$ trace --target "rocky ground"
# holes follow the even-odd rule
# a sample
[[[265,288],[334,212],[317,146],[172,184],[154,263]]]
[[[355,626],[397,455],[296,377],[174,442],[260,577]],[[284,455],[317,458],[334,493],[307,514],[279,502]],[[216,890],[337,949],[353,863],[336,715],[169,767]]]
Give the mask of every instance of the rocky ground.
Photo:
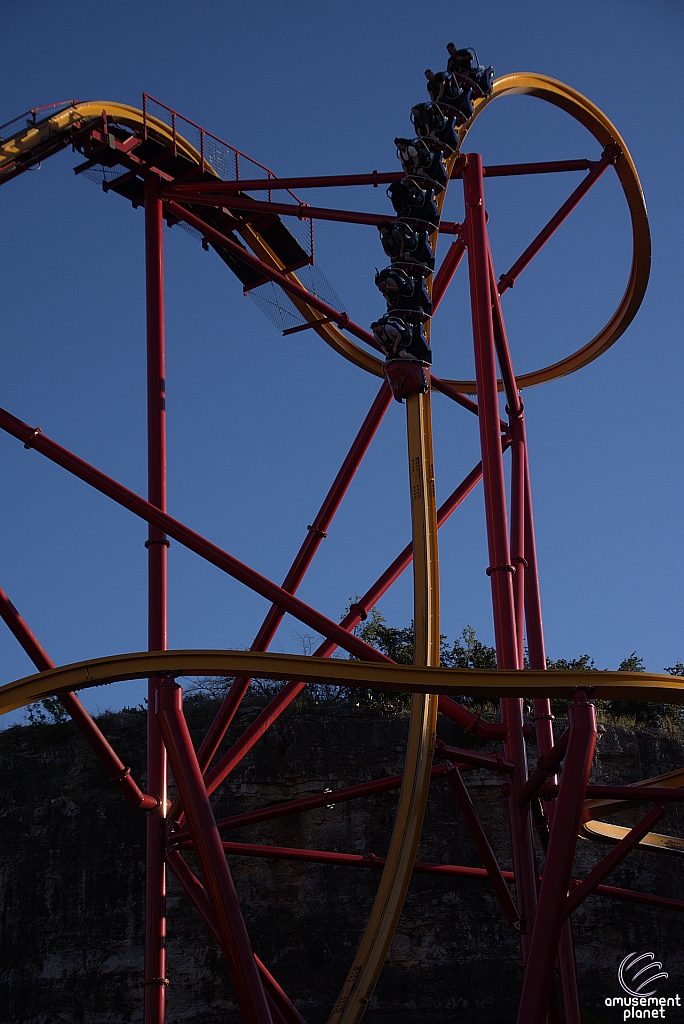
[[[115,1024],[141,1021],[144,854],[144,813],[131,810],[70,724],[9,729],[0,735],[0,1021],[15,1024]],[[434,1020],[496,1024],[514,1023],[520,980],[517,938],[486,882],[415,875],[386,967],[364,1021],[372,1024],[433,1024]],[[309,1024],[323,1024],[346,974],[371,905],[379,873],[360,869],[236,857],[229,860],[255,949],[294,1000]],[[341,709],[293,711],[283,716],[217,793],[216,812],[221,815],[400,772],[408,719]],[[615,971],[630,951],[653,951],[671,976],[658,994],[684,992],[681,957],[684,917],[679,913],[591,896],[573,918],[586,1024],[622,1019],[621,1009],[606,1010],[604,998],[621,994]],[[169,886],[168,977],[168,1024],[237,1024],[239,1019],[223,959],[173,878]],[[387,793],[232,832],[231,840],[384,855],[398,795]],[[593,781],[630,782],[684,765],[682,739],[656,731],[607,726],[600,734]],[[434,781],[418,858],[425,861],[481,866],[446,782]],[[683,899],[681,857],[638,850],[606,882]],[[500,779],[477,771],[468,774],[469,789],[504,869],[510,869],[510,846]],[[102,717],[101,727],[138,780],[144,782],[144,714],[133,712]],[[587,841],[579,842],[574,874],[583,877],[608,849]],[[186,708],[193,733],[200,738],[212,709],[210,702],[190,701]],[[491,749],[442,720],[438,732],[448,743]],[[682,812],[669,811],[659,830],[684,835]],[[258,711],[255,707],[240,713],[228,738],[232,741]],[[537,763],[532,735],[530,764]]]

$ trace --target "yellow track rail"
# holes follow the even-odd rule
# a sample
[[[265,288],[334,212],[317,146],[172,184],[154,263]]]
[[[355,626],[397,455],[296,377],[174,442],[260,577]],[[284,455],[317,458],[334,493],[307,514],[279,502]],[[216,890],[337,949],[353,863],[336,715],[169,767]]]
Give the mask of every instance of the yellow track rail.
[[[579,833],[581,837],[613,844],[617,843],[629,832],[629,828],[598,820],[599,816],[611,814],[635,806],[627,801],[610,799],[591,799],[584,802],[583,822]],[[638,843],[641,847],[659,852],[684,853],[684,839],[656,833],[649,833]],[[637,790],[647,790],[651,787],[666,788],[684,788],[684,767],[660,776],[640,781],[632,787]],[[645,796],[644,802],[648,802],[649,797]]]
[[[294,679],[326,685],[360,687],[383,691],[471,696],[481,698],[545,696],[570,699],[577,688],[589,689],[592,699],[623,699],[684,704],[684,678],[661,674],[603,671],[487,670],[413,666],[233,650],[171,650],[158,652],[137,652],[100,658],[58,667],[11,682],[0,687],[0,715],[55,694],[93,687],[113,682],[145,678],[170,673],[180,676],[243,675],[284,680]]]
[[[438,706],[438,695],[414,693],[412,700],[406,758],[398,807],[386,862],[368,923],[355,959],[327,1024],[358,1024],[367,1006],[388,954],[410,883],[428,799]],[[439,667],[440,661],[439,573],[437,519],[431,408],[431,393],[406,397],[408,455],[412,526],[414,603],[414,665],[420,667]],[[447,183],[457,157],[455,153],[446,161]],[[440,216],[446,194],[446,187],[436,198]],[[439,233],[435,228],[429,239],[435,251]],[[426,284],[431,297],[433,274]],[[424,327],[429,342],[430,322]]]
[[[352,966],[329,1020],[329,1024],[357,1024],[365,1011],[386,959],[398,922],[411,878],[428,798],[436,727],[438,697],[434,694],[414,693],[412,701],[405,767],[399,802],[386,862],[368,923]],[[411,395],[406,400],[414,559],[414,666],[439,667],[439,592],[436,509],[430,399],[429,391],[426,395]]]

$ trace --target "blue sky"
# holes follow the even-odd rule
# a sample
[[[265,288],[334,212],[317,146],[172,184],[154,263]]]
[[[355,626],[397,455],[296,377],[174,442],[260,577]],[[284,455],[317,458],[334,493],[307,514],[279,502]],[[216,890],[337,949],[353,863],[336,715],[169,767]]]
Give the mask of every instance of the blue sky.
[[[33,106],[73,97],[139,104],[144,89],[283,175],[398,169],[391,139],[410,130],[408,111],[424,95],[423,69],[445,62],[445,44],[473,45],[498,74],[532,70],[560,79],[590,97],[618,127],[636,162],[648,204],[653,241],[653,273],[645,302],[629,332],[602,358],[574,375],[525,393],[547,648],[553,658],[593,654],[598,666],[613,668],[635,648],[653,672],[682,658],[682,330],[681,287],[682,223],[679,73],[684,17],[680,4],[663,0],[491,3],[467,10],[417,3],[202,2],[28,2],[0,7],[0,32],[13,72],[5,77],[0,122]],[[166,232],[169,470],[169,512],[280,583],[380,383],[343,361],[309,331],[283,339],[214,254],[177,228]],[[2,348],[1,405],[139,493],[145,493],[143,213],[71,172],[79,158],[67,151],[0,188]],[[5,434],[0,439],[2,476],[0,582],[57,664],[145,648],[145,525]],[[610,171],[505,298],[504,309],[516,368],[523,372],[581,346],[604,323],[620,300],[629,267],[629,228],[624,200]],[[362,593],[410,538],[404,410],[394,402],[298,595],[334,619],[340,618],[351,594]],[[248,647],[266,609],[265,602],[176,544],[170,550],[170,647]],[[492,106],[465,146],[490,162],[598,156],[598,145],[566,116],[534,99],[515,97]],[[443,632],[454,638],[467,623],[493,642],[481,493],[479,488],[441,533]],[[489,181],[487,198],[496,270],[505,271],[580,179],[559,176]],[[355,321],[366,326],[384,310],[372,278],[383,257],[374,228],[321,224],[316,228],[316,259]],[[478,459],[476,421],[440,396],[434,396],[436,469],[440,502]],[[465,266],[432,327],[437,374],[466,376],[472,363]],[[310,192],[307,202],[386,212],[391,209],[382,189],[363,188],[348,193]],[[32,665],[7,631],[0,631],[1,683],[28,674]],[[122,684],[84,695],[87,706],[102,709],[142,700],[143,684]],[[402,626],[411,618],[409,572],[379,605],[388,622]],[[304,627],[286,617],[273,649],[299,651]],[[446,216],[461,220],[459,186],[451,189]]]

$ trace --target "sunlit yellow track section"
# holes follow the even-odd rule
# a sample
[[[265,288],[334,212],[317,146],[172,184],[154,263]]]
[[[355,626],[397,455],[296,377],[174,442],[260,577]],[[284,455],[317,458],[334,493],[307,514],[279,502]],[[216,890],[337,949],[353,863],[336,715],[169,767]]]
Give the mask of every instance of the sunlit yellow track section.
[[[609,815],[636,805],[620,800],[612,799],[591,799],[584,802],[583,822],[579,833],[582,838],[595,840],[615,845],[629,833],[629,828],[599,820],[601,816]],[[670,853],[684,853],[684,839],[658,833],[648,832],[640,842],[638,846],[652,851]],[[666,774],[640,781],[632,786],[636,791],[645,790],[643,802],[649,802],[647,792],[650,787],[678,789],[684,787],[684,767]]]

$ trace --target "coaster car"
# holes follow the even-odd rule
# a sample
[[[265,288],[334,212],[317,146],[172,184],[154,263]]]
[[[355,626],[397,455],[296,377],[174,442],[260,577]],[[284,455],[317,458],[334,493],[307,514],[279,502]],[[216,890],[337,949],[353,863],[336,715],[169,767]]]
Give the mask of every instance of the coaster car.
[[[412,275],[419,271],[425,277],[434,271],[435,258],[425,230],[416,230],[403,221],[397,220],[393,222],[385,221],[378,224],[381,243],[385,253],[390,259],[393,266],[407,268]]]
[[[492,66],[485,67],[479,63],[477,52],[472,47],[454,51],[449,61],[449,70],[458,84],[465,88],[469,86],[473,89],[473,98],[484,98],[490,95],[492,90],[492,84],[495,72]]]
[[[420,321],[428,319],[432,313],[432,303],[426,291],[422,276],[413,276],[405,270],[394,265],[376,273],[375,283],[387,301],[388,312],[401,311],[407,319]]]
[[[387,190],[387,194],[391,201],[398,218],[417,225],[426,225],[431,228],[436,228],[439,223],[439,213],[433,199],[433,188],[426,182],[421,186],[413,178],[405,178],[391,183]]]
[[[394,140],[397,150],[397,155],[404,169],[406,176],[430,183],[435,191],[440,191],[446,186],[447,176],[441,153],[432,149],[422,138],[408,139],[398,137]]]
[[[389,313],[370,325],[374,336],[388,360],[414,360],[429,366],[432,358],[430,349],[421,324],[412,322],[400,315]]]
[[[449,74],[445,89],[437,104],[445,116],[454,118],[455,123],[459,126],[466,123],[473,115],[473,106],[472,101],[475,90],[473,83],[468,80],[466,76],[461,76],[462,81],[457,80],[459,76]]]
[[[401,403],[406,396],[417,394],[424,394],[428,392],[429,388],[430,373],[429,369],[423,361],[412,359],[399,358],[385,361],[384,366],[385,376],[390,386],[394,399]]]

